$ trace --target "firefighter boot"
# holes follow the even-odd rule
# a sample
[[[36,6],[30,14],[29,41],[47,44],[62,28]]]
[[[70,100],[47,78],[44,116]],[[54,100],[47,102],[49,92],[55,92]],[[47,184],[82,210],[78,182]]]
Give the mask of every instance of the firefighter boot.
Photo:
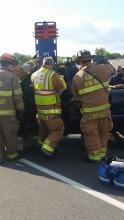
[[[6,159],[9,161],[19,160],[17,159],[19,159],[19,155],[18,152],[15,153],[7,155]]]
[[[101,151],[100,150],[96,150],[98,151],[94,151],[92,154],[88,154],[88,157],[89,161],[96,163],[102,162],[101,161]]]
[[[43,143],[41,150],[41,159],[39,159],[43,162],[51,161],[56,160],[57,160],[56,153],[55,154],[55,149],[47,144],[45,143]]]

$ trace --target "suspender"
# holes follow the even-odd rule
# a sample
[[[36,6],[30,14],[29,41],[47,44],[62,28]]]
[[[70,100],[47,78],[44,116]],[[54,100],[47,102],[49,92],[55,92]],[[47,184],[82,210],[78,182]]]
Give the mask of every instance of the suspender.
[[[92,76],[98,81],[99,81],[99,82],[102,86],[107,96],[108,96],[108,91],[101,80],[95,75],[91,72],[87,69],[89,68],[86,68],[85,71]]]

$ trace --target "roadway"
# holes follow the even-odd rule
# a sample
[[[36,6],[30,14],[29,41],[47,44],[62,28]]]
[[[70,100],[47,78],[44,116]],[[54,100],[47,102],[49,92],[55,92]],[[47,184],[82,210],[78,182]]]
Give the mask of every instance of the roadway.
[[[77,134],[66,138],[61,141],[61,147],[59,150],[60,157],[57,161],[45,162],[40,162],[40,151],[34,143],[33,148],[25,149],[23,153],[21,153],[22,157],[19,161],[13,162],[7,162],[0,166],[0,220],[43,220],[91,220],[120,220],[124,219],[124,191],[118,190],[109,186],[104,185],[98,180],[97,171],[97,164],[89,163],[86,159],[86,152],[82,145],[81,139]],[[108,154],[109,156],[114,155],[120,156],[124,159],[124,149],[122,144],[111,142],[109,142]]]

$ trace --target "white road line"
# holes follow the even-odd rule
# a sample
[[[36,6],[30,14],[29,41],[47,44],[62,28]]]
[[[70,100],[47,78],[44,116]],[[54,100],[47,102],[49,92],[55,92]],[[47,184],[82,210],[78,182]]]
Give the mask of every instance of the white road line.
[[[112,198],[113,197],[110,197],[102,193],[96,191],[88,187],[87,187],[84,185],[77,182],[62,175],[48,169],[35,163],[23,158],[19,160],[21,162],[31,167],[40,171],[53,177],[70,185],[73,186],[73,187],[85,192],[99,199],[104,201],[105,202],[110,204],[122,210],[124,210],[124,203]]]

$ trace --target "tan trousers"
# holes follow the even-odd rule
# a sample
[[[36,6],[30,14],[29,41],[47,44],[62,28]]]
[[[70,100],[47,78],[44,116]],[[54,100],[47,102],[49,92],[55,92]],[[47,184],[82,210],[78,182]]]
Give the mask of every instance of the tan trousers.
[[[99,148],[107,148],[108,136],[110,130],[112,129],[113,125],[111,118],[108,117],[99,119],[88,120],[84,122],[83,119],[83,115],[80,122],[81,132],[83,133],[84,137],[85,146],[89,154],[95,153],[93,152],[101,149]]]
[[[60,116],[56,117],[56,116],[48,120],[40,119],[39,120],[39,135],[41,139],[41,142],[44,142],[47,138],[47,142],[48,141],[50,146],[54,148],[56,148],[56,147],[58,143],[61,139],[63,135],[64,129],[64,124]]]
[[[19,128],[19,124],[15,116],[0,116],[0,157],[4,156],[4,154],[9,155],[17,152],[17,133]],[[5,150],[6,148],[6,152]]]

